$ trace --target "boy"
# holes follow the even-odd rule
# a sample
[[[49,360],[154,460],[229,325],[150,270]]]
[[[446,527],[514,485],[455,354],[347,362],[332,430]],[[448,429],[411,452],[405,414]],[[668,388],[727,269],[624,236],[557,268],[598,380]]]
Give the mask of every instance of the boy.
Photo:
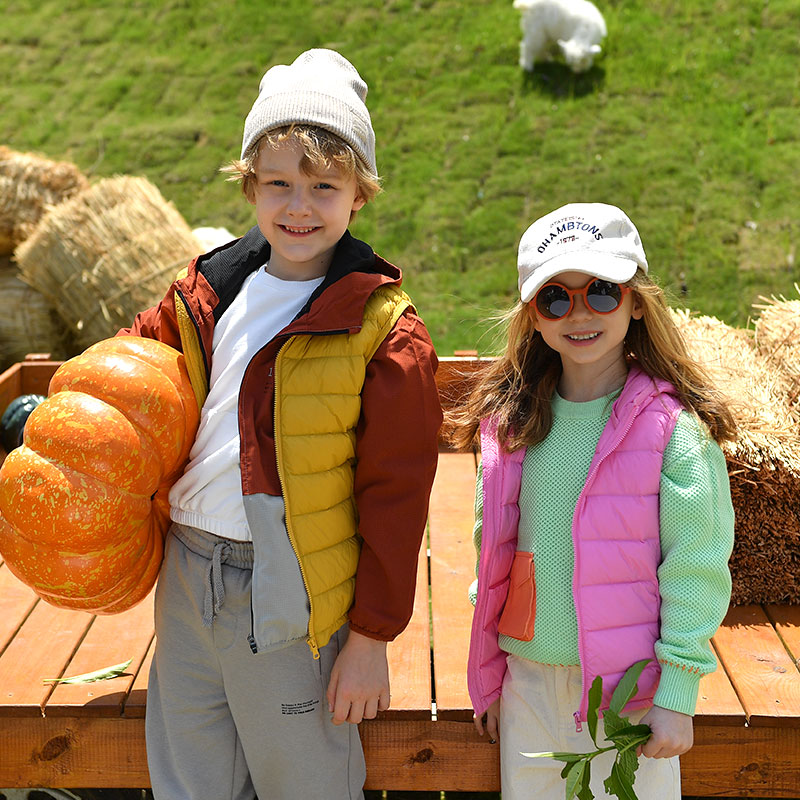
[[[416,563],[436,461],[441,413],[434,378],[437,360],[426,329],[400,288],[401,273],[346,231],[351,218],[378,192],[374,136],[364,100],[368,88],[352,65],[336,52],[317,48],[266,72],[244,127],[242,158],[226,170],[238,175],[258,222],[243,238],[195,259],[158,306],[138,315],[130,332],[159,339],[183,350],[202,407],[201,422],[186,470],[170,492],[172,526],[156,596],[157,645],[148,690],[147,745],[152,786],[156,800],[198,799],[361,798],[366,771],[356,724],[390,705],[385,644],[404,630],[412,611]]]

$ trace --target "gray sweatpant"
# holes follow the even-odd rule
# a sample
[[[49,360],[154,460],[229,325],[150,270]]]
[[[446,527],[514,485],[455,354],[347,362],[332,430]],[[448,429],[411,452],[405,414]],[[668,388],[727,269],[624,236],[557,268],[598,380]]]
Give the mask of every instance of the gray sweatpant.
[[[304,640],[270,652],[253,654],[246,639],[251,630],[250,590],[252,570],[245,565],[252,559],[250,544],[234,542],[211,569],[213,546],[223,540],[206,533],[192,538],[188,545],[170,534],[156,592],[155,629],[158,637],[149,682],[146,720],[147,756],[155,800],[250,800],[317,799],[352,800],[363,797],[365,766],[357,725],[333,726],[325,697],[332,666],[348,633],[345,625],[320,652],[316,661]],[[217,610],[210,625],[204,625],[203,618],[214,605]]]

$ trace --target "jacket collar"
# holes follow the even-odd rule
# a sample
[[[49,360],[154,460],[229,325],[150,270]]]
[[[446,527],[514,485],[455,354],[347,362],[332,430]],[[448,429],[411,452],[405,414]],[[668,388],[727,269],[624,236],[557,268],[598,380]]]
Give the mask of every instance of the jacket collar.
[[[402,281],[401,271],[375,254],[370,246],[354,237],[347,230],[338,243],[331,264],[323,282],[314,292],[285,332],[323,332],[335,330],[356,330],[360,327],[365,303],[378,286],[389,283],[399,285]],[[258,227],[254,226],[242,238],[214,250],[197,259],[197,267],[217,295],[218,301],[213,313],[216,322],[235,298],[247,276],[268,262],[272,249]]]

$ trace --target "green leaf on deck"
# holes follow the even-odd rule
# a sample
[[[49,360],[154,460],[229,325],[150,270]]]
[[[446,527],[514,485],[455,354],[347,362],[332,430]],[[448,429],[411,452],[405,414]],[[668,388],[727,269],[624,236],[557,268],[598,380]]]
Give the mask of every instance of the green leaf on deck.
[[[132,658],[126,662],[122,663],[92,672],[66,678],[49,678],[43,679],[43,683],[48,683],[77,684],[88,683],[115,678],[123,675],[132,662]]]

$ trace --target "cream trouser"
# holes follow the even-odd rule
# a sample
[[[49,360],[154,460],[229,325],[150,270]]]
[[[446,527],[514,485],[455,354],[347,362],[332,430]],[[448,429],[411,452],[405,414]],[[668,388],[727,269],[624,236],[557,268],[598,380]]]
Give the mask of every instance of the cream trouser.
[[[582,732],[577,733],[573,714],[579,707],[581,688],[580,667],[556,667],[537,663],[512,655],[508,655],[508,670],[503,684],[500,717],[501,783],[503,800],[564,800],[565,783],[560,774],[564,764],[551,759],[523,757],[522,752],[587,752],[596,750],[584,722]],[[640,758],[633,789],[640,800],[681,800],[679,764],[678,757],[667,759]],[[591,789],[596,798],[606,797],[603,781],[609,776],[614,757],[614,751],[600,755],[592,761]],[[627,715],[635,724],[645,712],[639,711]],[[598,744],[603,740],[602,719],[598,725]]]

